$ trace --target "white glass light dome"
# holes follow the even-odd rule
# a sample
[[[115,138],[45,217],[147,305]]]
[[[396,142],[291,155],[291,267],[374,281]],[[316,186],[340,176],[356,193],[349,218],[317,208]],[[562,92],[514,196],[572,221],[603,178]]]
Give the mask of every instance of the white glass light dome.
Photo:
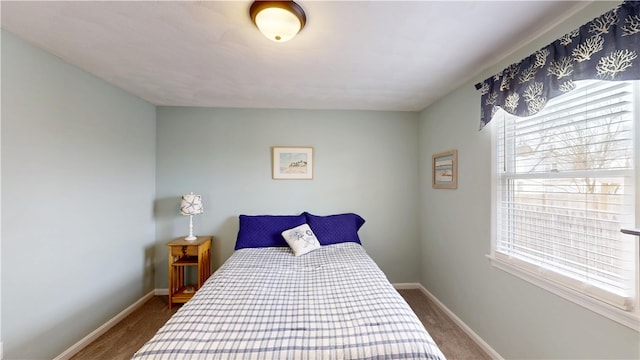
[[[251,5],[250,14],[253,21],[262,33],[271,40],[277,42],[285,42],[293,38],[304,26],[306,22],[306,15],[300,6],[292,1],[256,1]]]

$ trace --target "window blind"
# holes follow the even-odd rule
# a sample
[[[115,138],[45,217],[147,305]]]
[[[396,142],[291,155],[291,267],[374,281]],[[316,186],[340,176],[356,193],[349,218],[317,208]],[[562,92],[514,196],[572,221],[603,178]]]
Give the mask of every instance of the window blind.
[[[621,227],[633,227],[635,219],[634,188],[634,116],[634,103],[638,103],[638,82],[610,82],[594,80],[578,83],[578,88],[549,102],[543,111],[532,117],[516,117],[503,112],[503,121],[499,122],[497,145],[497,237],[494,252],[496,258],[532,272],[537,275],[626,310],[632,310],[635,296],[638,276],[634,239],[619,232]]]

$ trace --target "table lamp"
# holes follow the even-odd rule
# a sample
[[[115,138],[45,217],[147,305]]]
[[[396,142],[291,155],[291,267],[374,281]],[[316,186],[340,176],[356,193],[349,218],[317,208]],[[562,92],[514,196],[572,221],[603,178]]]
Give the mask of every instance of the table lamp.
[[[193,224],[192,219],[193,215],[195,215],[203,213],[203,209],[202,200],[200,195],[196,195],[191,192],[190,194],[184,195],[182,197],[180,212],[181,215],[190,215],[189,226],[189,235],[184,240],[192,241],[198,238],[193,235]]]

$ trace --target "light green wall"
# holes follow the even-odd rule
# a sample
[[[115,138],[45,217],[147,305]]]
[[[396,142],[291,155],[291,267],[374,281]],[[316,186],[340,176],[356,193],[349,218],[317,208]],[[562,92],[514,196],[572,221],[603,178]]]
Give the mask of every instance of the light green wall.
[[[490,253],[491,187],[491,144],[490,127],[479,132],[480,96],[473,85],[500,71],[511,63],[517,62],[567,32],[578,27],[616,5],[612,2],[602,2],[591,5],[560,26],[496,65],[477,78],[451,93],[421,113],[419,130],[421,189],[420,199],[421,225],[421,283],[506,359],[640,359],[640,334],[548,292],[492,267],[484,255]],[[427,185],[431,175],[430,163],[432,154],[451,149],[458,149],[458,190],[437,190]]]
[[[1,254],[2,244],[2,208],[1,204],[2,200],[2,171],[1,150],[0,152],[0,359],[3,359],[4,357],[2,330],[2,288],[1,284],[2,276],[2,258]],[[1,114],[0,115],[0,150],[2,145],[1,138],[2,130],[2,118]],[[0,52],[2,47],[2,34],[0,31]],[[2,98],[1,95],[2,91],[1,90],[2,86],[0,84],[0,99]],[[0,79],[1,77],[1,68],[0,70]],[[1,113],[1,104],[0,105],[0,113]],[[0,63],[1,65],[1,58]]]
[[[1,135],[2,177],[2,337],[5,359],[52,359],[154,288],[152,259],[155,242],[153,208],[155,189],[155,107],[110,85],[2,31],[2,130]]]
[[[334,111],[218,109],[159,107],[157,111],[157,236],[158,240],[156,282],[158,288],[167,288],[166,243],[174,237],[187,235],[188,217],[178,216],[179,196],[192,191],[203,195],[205,214],[194,216],[195,234],[214,234],[214,268],[218,267],[232,252],[238,229],[238,214],[298,214],[305,211],[320,215],[345,212],[357,212],[367,221],[360,231],[364,247],[393,282],[416,282],[420,261],[417,254],[418,228],[417,206],[418,174],[417,114],[411,112]],[[314,180],[271,180],[271,146],[314,146]]]

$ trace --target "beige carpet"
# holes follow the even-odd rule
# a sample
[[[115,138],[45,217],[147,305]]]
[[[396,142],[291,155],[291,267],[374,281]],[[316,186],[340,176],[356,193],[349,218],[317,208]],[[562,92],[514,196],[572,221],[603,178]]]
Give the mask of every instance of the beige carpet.
[[[176,311],[178,307],[168,310],[167,296],[155,296],[150,300],[92,343],[71,358],[73,360],[123,360],[128,359],[147,341],[152,337],[155,333],[170,317]],[[455,359],[486,360],[491,359],[483,351],[432,302],[420,290],[398,290],[413,309],[447,358],[451,360]]]

